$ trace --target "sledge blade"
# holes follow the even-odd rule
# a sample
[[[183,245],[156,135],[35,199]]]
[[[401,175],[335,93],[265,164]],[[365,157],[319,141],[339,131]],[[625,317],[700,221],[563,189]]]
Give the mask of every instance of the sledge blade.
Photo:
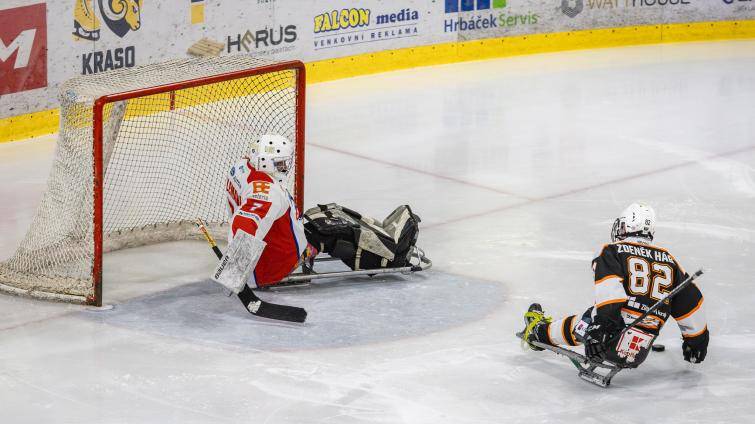
[[[601,387],[606,388],[610,385],[612,379],[622,368],[610,363],[592,361],[584,355],[562,347],[554,346],[536,341],[532,341],[532,345],[551,351],[559,355],[566,356],[570,361],[579,371],[578,376],[584,380]],[[598,367],[609,371],[605,375],[595,372]],[[523,335],[520,331],[516,336],[521,339]]]

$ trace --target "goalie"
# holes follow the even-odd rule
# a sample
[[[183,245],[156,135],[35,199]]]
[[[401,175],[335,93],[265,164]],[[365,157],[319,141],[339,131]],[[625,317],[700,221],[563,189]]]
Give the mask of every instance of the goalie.
[[[409,261],[417,238],[419,218],[406,206],[399,207],[383,222],[369,219],[335,203],[310,209],[304,216],[309,222],[305,225],[294,201],[286,186],[294,161],[294,144],[281,135],[267,134],[253,142],[249,157],[245,157],[231,168],[225,184],[230,226],[228,236],[228,247],[211,278],[237,295],[253,315],[262,303],[253,293],[251,289],[271,287],[288,281],[286,277],[301,265],[312,274],[315,259],[319,249],[342,261],[353,270],[401,267]]]
[[[595,362],[606,361],[624,368],[637,368],[647,356],[654,340],[670,317],[675,319],[681,331],[684,360],[694,363],[702,362],[706,356],[709,337],[701,292],[694,283],[689,283],[673,297],[667,300],[634,327],[622,334],[622,330],[689,277],[677,260],[667,250],[652,244],[655,225],[655,212],[648,206],[636,203],[629,206],[615,221],[612,231],[612,242],[603,246],[593,261],[595,303],[581,317],[573,315],[557,321],[545,316],[539,304],[533,304],[525,314],[525,328],[521,335],[533,350],[544,350],[531,342],[552,346],[564,345],[573,346],[584,344],[586,357]]]

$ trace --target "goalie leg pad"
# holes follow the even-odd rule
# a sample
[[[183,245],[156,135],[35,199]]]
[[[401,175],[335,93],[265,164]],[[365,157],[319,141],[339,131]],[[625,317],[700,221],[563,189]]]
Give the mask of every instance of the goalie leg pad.
[[[264,241],[257,238],[243,231],[238,231],[220,261],[215,270],[211,279],[236,294],[240,293],[249,281],[251,276],[266,245]],[[252,283],[252,288],[256,288],[256,284]]]
[[[416,244],[418,235],[420,218],[406,205],[397,208],[382,222],[362,215],[342,206],[333,203],[325,205],[320,205],[305,212],[305,232],[309,243],[319,247],[321,251],[341,260],[353,270],[402,267],[407,265],[412,247]]]

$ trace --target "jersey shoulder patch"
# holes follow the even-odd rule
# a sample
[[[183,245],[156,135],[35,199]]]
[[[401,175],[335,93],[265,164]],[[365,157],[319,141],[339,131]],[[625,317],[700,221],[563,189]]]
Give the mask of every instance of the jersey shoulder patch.
[[[593,256],[593,261],[598,258],[604,253],[605,249],[611,245],[613,243],[607,243],[605,244],[604,244],[598,249],[597,250]]]
[[[614,242],[608,243],[602,245],[595,253],[592,260],[592,268],[594,272],[596,268],[596,262],[602,257],[606,255],[615,255],[617,249],[616,244],[621,242]]]
[[[247,159],[242,159],[237,162],[230,168],[229,173],[228,179],[233,181],[237,187],[241,187],[242,185],[241,181],[245,180],[248,172],[247,163]]]

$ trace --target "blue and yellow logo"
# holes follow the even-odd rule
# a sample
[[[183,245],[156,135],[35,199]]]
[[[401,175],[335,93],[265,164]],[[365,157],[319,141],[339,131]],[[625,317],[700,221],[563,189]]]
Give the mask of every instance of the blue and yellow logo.
[[[492,4],[492,8],[497,9],[506,7],[506,0],[445,0],[445,13],[450,13],[480,10],[486,10],[491,8],[491,2]]]

